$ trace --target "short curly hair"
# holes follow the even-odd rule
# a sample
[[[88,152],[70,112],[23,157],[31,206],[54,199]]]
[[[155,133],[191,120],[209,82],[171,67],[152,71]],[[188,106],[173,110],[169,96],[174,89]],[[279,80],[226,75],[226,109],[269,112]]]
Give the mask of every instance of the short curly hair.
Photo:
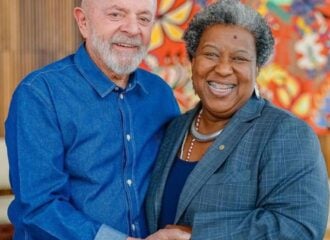
[[[200,12],[195,15],[185,32],[183,38],[186,44],[186,48],[190,61],[194,57],[203,33],[210,26],[217,24],[221,24],[239,26],[249,31],[254,36],[256,45],[257,66],[261,67],[268,61],[273,52],[274,46],[274,39],[270,28],[265,19],[255,10],[241,3],[237,0],[222,0],[208,6]]]

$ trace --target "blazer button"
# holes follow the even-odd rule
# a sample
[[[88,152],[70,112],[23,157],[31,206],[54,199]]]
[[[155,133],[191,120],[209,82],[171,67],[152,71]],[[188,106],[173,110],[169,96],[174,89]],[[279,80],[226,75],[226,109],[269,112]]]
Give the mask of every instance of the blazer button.
[[[220,152],[221,151],[225,149],[225,145],[220,145],[219,148]]]

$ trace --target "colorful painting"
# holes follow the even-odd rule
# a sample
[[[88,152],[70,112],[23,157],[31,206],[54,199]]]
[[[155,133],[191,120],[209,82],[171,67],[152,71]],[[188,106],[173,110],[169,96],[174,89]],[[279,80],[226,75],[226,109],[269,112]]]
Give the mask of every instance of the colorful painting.
[[[309,123],[318,134],[330,134],[330,0],[244,0],[244,2],[257,9],[259,13],[266,17],[272,29],[276,40],[275,53],[272,59],[261,71],[258,78],[258,83],[261,94],[275,104],[290,111],[300,118]],[[176,96],[183,112],[191,108],[198,101],[191,84],[191,78],[190,63],[186,56],[182,35],[189,21],[196,12],[215,0],[158,0],[158,8],[157,19],[153,32],[149,54],[143,64],[144,67],[162,76],[173,88]]]

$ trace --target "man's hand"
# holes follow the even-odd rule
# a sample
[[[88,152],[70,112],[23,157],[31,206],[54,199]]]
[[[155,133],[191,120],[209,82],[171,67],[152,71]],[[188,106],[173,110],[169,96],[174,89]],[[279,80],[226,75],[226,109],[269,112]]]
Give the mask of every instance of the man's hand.
[[[183,231],[191,234],[192,232],[192,228],[190,226],[182,225],[167,225],[166,224],[165,229],[179,229]]]
[[[190,240],[191,238],[191,229],[190,227],[175,225],[167,225],[165,229],[161,229],[156,232],[155,233],[148,236],[145,240]],[[128,237],[127,240],[142,240],[140,239],[134,238]]]
[[[191,239],[191,232],[189,232],[185,229],[181,229],[177,226],[175,227],[166,227],[165,229],[161,229],[146,238],[146,240],[187,240]],[[174,226],[176,225],[172,225],[170,226]]]

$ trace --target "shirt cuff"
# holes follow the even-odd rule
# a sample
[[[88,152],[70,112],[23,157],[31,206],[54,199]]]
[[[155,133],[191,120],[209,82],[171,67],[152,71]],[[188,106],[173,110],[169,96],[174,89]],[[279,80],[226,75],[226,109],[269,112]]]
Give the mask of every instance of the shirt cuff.
[[[94,239],[95,240],[110,240],[108,239],[115,240],[125,240],[129,237],[127,235],[116,230],[104,224],[102,224],[97,233]]]

